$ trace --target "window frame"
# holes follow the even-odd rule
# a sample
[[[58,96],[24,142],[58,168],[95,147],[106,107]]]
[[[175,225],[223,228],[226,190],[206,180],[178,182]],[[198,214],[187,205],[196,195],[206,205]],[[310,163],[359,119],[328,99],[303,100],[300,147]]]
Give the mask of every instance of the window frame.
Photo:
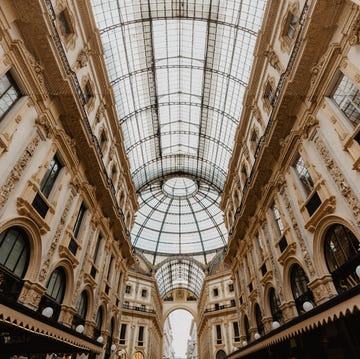
[[[14,226],[6,229],[0,233],[0,241],[1,257],[4,256],[4,260],[0,259],[1,260],[0,267],[11,273],[15,276],[19,278],[23,278],[28,268],[29,263],[30,259],[30,247],[29,238],[26,232],[21,227]],[[17,257],[13,257],[16,259],[11,268],[8,264],[9,260],[16,254],[16,250],[18,253]],[[4,250],[4,245],[6,245],[6,241],[9,241],[9,250],[6,254]],[[9,236],[15,231],[17,232],[16,236],[15,241]],[[20,240],[21,248],[17,249],[16,247]],[[10,243],[11,240],[14,243]],[[6,257],[5,259],[4,253]],[[19,268],[19,264],[21,265]]]
[[[0,108],[0,123],[23,95],[21,91],[19,86],[15,80],[11,72],[11,70],[8,70],[0,76],[0,84],[2,83],[2,79],[6,78],[9,84],[9,86],[2,92],[0,92],[0,106],[1,104],[2,99],[3,101],[4,96],[8,95],[10,91],[14,90],[16,97],[13,99],[11,98],[13,101],[5,108],[3,114]],[[1,86],[0,89],[1,91]]]

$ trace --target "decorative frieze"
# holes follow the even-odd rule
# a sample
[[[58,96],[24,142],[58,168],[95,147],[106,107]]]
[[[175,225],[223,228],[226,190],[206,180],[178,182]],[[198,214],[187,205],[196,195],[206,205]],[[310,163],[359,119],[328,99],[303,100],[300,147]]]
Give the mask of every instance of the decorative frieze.
[[[27,165],[34,153],[39,143],[40,139],[39,135],[36,134],[25,150],[20,158],[14,166],[6,179],[4,183],[0,188],[0,210],[8,200],[12,191],[13,191],[16,185],[19,181]]]
[[[360,204],[359,199],[354,192],[344,177],[344,176],[339,167],[336,163],[322,139],[317,135],[314,139],[314,143],[324,162],[333,180],[337,186],[344,199],[347,203],[349,207],[352,211],[354,217],[357,224],[360,225]]]

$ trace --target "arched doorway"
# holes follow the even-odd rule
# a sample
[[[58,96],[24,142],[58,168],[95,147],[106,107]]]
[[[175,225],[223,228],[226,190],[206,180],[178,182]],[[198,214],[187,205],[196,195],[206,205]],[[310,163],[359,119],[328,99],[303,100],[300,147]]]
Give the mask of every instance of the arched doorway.
[[[165,321],[164,330],[164,346],[163,355],[171,357],[170,353],[173,349],[174,357],[184,357],[190,358],[197,357],[197,329],[193,315],[188,311],[184,309],[176,309],[168,315]]]

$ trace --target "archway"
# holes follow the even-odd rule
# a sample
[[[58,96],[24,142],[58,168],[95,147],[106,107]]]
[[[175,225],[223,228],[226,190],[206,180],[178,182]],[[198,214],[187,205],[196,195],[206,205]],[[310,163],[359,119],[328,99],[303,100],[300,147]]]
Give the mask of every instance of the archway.
[[[189,310],[181,309],[174,309],[166,318],[164,326],[164,348],[163,357],[172,357],[170,352],[173,352],[174,357],[193,357],[192,354],[197,354],[197,331],[195,319]]]

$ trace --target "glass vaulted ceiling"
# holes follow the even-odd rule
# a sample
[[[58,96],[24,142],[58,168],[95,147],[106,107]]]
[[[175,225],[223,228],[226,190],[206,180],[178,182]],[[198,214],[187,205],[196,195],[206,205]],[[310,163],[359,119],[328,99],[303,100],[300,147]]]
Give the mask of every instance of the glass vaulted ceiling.
[[[226,246],[227,236],[219,203],[233,146],[235,132],[239,122],[245,89],[249,79],[257,33],[260,27],[266,0],[135,0],[92,0],[93,10],[102,41],[107,69],[115,97],[118,116],[122,129],[133,178],[138,193],[140,206],[132,233],[132,244],[142,251],[155,265],[169,255],[191,255],[206,264],[218,249]]]

